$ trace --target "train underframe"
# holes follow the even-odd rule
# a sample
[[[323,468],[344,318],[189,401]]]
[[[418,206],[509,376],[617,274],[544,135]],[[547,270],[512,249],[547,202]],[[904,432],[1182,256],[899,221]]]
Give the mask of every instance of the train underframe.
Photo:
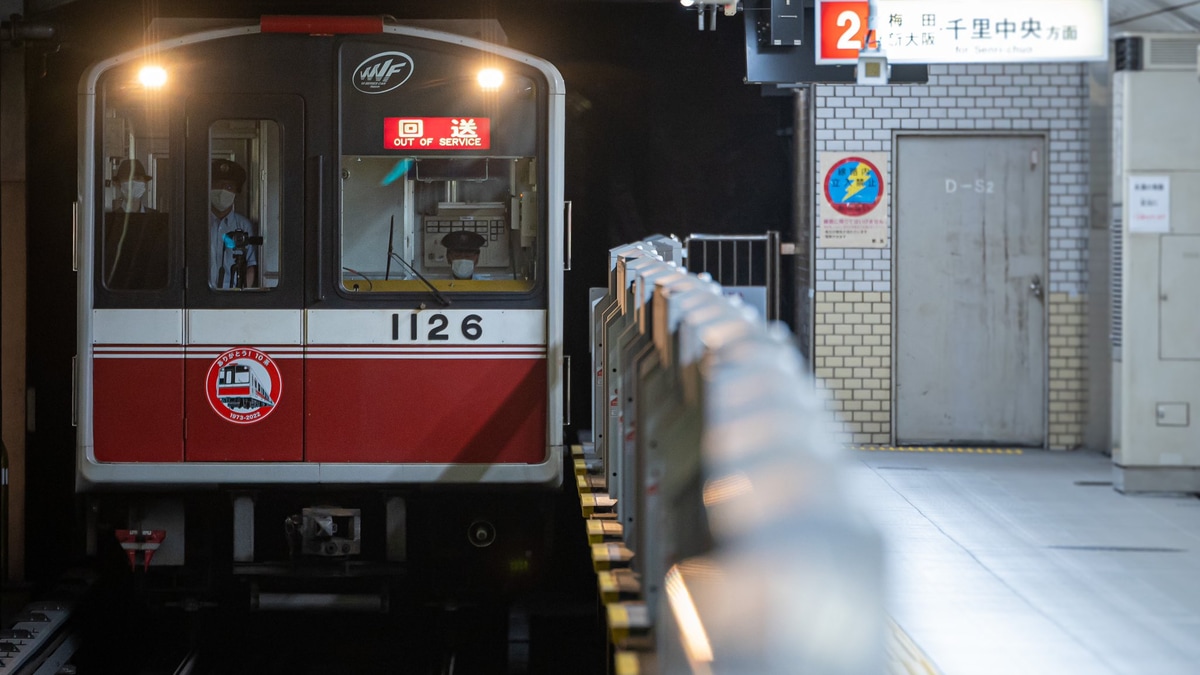
[[[316,490],[273,487],[234,487],[215,491],[162,493],[92,493],[85,496],[88,550],[100,567],[127,577],[147,604],[194,609],[221,605],[263,610],[399,611],[413,603],[503,602],[530,592],[547,571],[553,553],[556,489],[521,486],[476,486],[377,488],[345,487]]]

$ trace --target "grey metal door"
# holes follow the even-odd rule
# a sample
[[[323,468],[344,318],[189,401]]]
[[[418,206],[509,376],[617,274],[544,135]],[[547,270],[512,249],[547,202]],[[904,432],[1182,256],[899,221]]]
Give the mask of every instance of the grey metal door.
[[[913,136],[898,137],[896,157],[895,284],[895,435],[897,444],[1004,444],[1043,446],[1045,437],[1045,221],[1045,139],[1040,136]]]

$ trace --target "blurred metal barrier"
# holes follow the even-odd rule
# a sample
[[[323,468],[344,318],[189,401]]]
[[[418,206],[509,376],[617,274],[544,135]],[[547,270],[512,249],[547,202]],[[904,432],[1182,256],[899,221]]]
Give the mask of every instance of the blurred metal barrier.
[[[740,297],[743,301],[759,310],[762,316],[769,321],[780,320],[780,267],[781,245],[779,232],[769,231],[760,235],[738,235],[692,234],[684,239],[683,245],[687,270],[696,274],[707,273],[722,287],[725,294]]]
[[[828,417],[785,327],[766,322],[737,297],[729,297],[718,283],[683,269],[683,243],[659,236],[610,250],[608,292],[593,294],[593,371],[595,380],[591,443],[575,449],[575,472],[613,645],[616,673],[723,673],[861,675],[884,673],[887,621],[883,606],[882,548],[879,536],[848,504],[839,481],[842,449],[827,432]]]

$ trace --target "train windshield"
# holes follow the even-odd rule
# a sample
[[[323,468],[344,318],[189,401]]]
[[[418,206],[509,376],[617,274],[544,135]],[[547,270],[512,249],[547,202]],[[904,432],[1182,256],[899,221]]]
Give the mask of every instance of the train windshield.
[[[340,158],[341,289],[352,293],[407,292],[427,293],[431,287],[443,292],[528,292],[536,286],[544,247],[545,205],[538,202],[544,167],[538,157],[539,102],[546,95],[535,76],[513,64],[504,72],[495,68],[492,80],[477,79],[476,74],[444,72],[417,83],[417,77],[393,97],[376,96],[358,82],[343,87],[343,153]],[[444,61],[417,53],[385,52],[376,56],[367,48],[347,58],[358,76],[369,67],[393,71],[406,58],[428,69]]]
[[[532,288],[535,276],[539,232],[534,158],[433,159],[412,157],[343,156],[342,177],[342,244],[343,288],[352,291],[426,291],[428,284],[445,291],[524,291]]]

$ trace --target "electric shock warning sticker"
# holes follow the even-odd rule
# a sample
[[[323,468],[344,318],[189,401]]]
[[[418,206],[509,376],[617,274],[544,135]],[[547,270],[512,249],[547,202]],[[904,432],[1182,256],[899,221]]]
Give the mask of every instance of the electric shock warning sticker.
[[[249,347],[239,347],[227,351],[216,358],[210,367],[205,382],[207,398],[214,411],[223,418],[233,423],[244,424],[259,422],[270,414],[278,403],[282,392],[282,380],[275,360],[265,353]]]
[[[820,153],[822,196],[819,212],[818,246],[828,248],[884,248],[887,243],[888,209],[885,192],[886,180],[878,166],[886,166],[886,156],[881,153]]]

